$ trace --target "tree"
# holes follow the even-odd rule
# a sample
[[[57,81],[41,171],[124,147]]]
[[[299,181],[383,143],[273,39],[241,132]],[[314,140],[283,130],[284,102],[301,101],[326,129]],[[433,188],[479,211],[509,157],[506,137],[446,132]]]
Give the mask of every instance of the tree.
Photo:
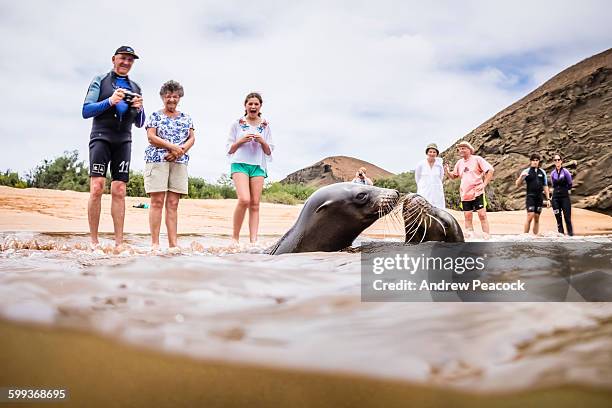
[[[42,164],[36,167],[26,176],[27,182],[29,187],[56,189],[64,190],[89,191],[89,177],[87,173],[87,167],[83,161],[78,161],[78,151],[74,150],[73,152],[66,151],[60,156],[51,161],[45,159]]]

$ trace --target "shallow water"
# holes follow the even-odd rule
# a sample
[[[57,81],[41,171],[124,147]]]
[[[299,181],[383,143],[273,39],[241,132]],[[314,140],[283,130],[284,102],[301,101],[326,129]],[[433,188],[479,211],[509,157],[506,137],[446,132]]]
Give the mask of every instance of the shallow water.
[[[127,235],[130,250],[114,255],[109,239],[105,251],[87,251],[87,236],[75,234],[0,233],[0,318],[87,329],[136,344],[208,359],[352,373],[433,384],[442,384],[473,390],[511,390],[568,384],[580,384],[612,388],[612,303],[365,303],[360,300],[360,253],[315,253],[269,256],[262,252],[278,238],[269,236],[258,246],[229,247],[227,237],[180,236],[181,253],[149,253],[147,235]],[[561,242],[612,242],[612,235],[568,238],[552,234],[534,239],[554,245]],[[493,241],[532,242],[533,236],[493,236]]]

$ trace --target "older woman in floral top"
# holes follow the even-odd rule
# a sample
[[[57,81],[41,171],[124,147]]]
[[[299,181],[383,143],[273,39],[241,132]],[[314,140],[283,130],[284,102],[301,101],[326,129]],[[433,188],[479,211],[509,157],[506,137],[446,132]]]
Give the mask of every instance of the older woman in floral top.
[[[170,248],[177,248],[177,212],[179,199],[182,194],[188,194],[188,176],[187,167],[189,159],[187,153],[195,141],[193,121],[190,116],[177,110],[178,103],[184,94],[184,89],[178,82],[170,80],[162,85],[160,95],[164,105],[163,109],[151,114],[146,122],[147,136],[150,144],[145,151],[145,171],[144,175],[145,191],[151,196],[151,203],[149,213],[149,220],[152,244],[152,250],[157,250],[159,246],[159,239],[162,211],[165,204],[165,218]]]

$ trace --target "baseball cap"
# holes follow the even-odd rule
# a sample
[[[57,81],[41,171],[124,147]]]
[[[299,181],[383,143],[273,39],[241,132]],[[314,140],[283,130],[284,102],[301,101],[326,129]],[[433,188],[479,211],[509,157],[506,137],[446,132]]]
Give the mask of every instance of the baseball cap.
[[[129,46],[120,46],[116,51],[114,55],[121,54],[127,54],[131,55],[136,59],[140,58],[136,54],[133,48]]]

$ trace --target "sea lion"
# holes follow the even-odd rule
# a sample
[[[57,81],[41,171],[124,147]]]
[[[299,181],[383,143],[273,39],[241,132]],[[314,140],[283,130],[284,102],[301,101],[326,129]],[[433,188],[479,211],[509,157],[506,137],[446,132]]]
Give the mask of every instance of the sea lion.
[[[323,187],[313,193],[306,202],[296,222],[292,227],[267,253],[275,255],[289,253],[322,251],[327,252],[339,251],[351,245],[355,238],[364,230],[377,220],[391,211],[397,204],[399,200],[399,191],[355,183],[344,182]]]
[[[449,213],[442,209],[433,206],[423,197],[417,194],[407,194],[401,201],[403,206],[402,213],[404,221],[405,233],[405,243],[419,243],[427,241],[464,242],[464,236],[461,227],[455,218]]]

